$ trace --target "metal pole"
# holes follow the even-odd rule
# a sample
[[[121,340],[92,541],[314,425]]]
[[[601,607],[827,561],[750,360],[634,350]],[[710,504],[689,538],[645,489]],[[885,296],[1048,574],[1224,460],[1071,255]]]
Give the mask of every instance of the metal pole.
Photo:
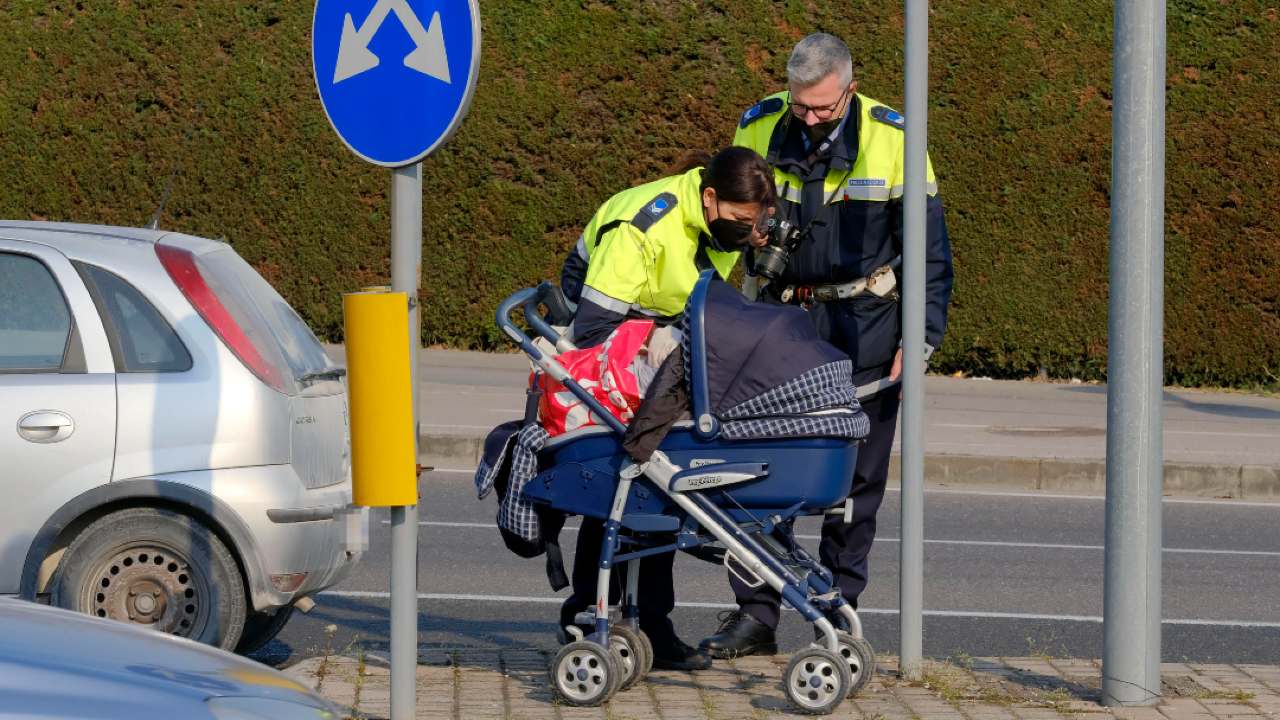
[[[905,137],[903,218],[904,234],[902,294],[903,400],[901,410],[902,443],[901,448],[900,640],[900,675],[913,680],[920,678],[922,667],[923,558],[923,439],[925,312],[924,281],[927,183],[926,168],[928,56],[928,0],[907,0],[905,11]]]
[[[391,508],[392,533],[390,634],[391,654],[391,720],[412,720],[416,714],[416,676],[418,637],[417,568],[418,532],[418,507],[414,505]],[[418,352],[421,341],[418,301],[422,237],[422,185],[421,163],[393,170],[391,202],[392,226],[392,290],[406,293],[409,299],[408,332],[413,403],[415,448],[418,441],[418,390],[416,381]]]
[[[1163,254],[1165,99],[1165,3],[1127,0],[1114,4],[1114,91],[1108,381],[1107,479],[1102,702],[1110,706],[1154,704],[1160,697],[1162,430]]]

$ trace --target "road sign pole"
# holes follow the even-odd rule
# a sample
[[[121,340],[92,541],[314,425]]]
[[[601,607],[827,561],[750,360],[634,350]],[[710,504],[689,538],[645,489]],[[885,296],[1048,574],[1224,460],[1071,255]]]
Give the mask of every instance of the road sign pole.
[[[391,720],[412,720],[416,713],[416,678],[418,635],[418,506],[414,505],[391,508],[392,537],[390,642],[391,646]],[[422,165],[417,164],[393,170],[391,200],[392,290],[407,294],[409,306],[408,321],[410,374],[413,400],[414,445],[417,449],[419,436],[417,370],[421,336],[418,298],[421,274],[422,220]]]
[[[1106,536],[1104,580],[1104,649],[1101,698],[1108,706],[1153,705],[1160,698],[1162,517],[1163,452],[1162,448],[1163,249],[1166,30],[1164,2],[1116,2],[1114,13],[1114,91],[1108,380]]]
[[[479,72],[481,32],[478,0],[431,5],[411,0],[316,0],[312,31],[312,57],[314,78],[325,114],[341,139],[360,159],[392,169],[392,288],[407,296],[410,376],[412,400],[413,463],[417,463],[419,438],[417,373],[421,331],[418,297],[421,273],[422,233],[422,161],[451,137],[469,110]],[[391,720],[409,720],[415,716],[418,627],[417,579],[418,504],[391,506],[392,539],[391,576]],[[411,45],[372,42],[389,22],[407,34]],[[409,498],[420,504],[415,472]]]
[[[927,175],[926,171],[928,38],[928,0],[907,0],[905,11],[905,140],[903,214],[904,236],[902,298],[903,398],[901,410],[902,442],[901,451],[900,636],[900,675],[913,680],[920,677],[922,657],[923,567],[923,445],[925,312],[924,269]]]

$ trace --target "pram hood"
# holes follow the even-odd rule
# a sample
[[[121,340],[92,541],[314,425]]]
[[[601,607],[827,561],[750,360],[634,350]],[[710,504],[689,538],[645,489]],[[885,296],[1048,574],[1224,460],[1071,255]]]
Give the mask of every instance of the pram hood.
[[[807,313],[798,307],[752,302],[727,283],[705,272],[694,290],[680,322],[685,352],[672,354],[664,364],[627,431],[623,446],[638,462],[647,460],[672,425],[692,409],[699,433],[709,440],[720,436],[730,440],[805,437],[865,438],[870,426],[856,399],[856,389],[852,381],[852,363],[846,354],[820,338]]]
[[[685,333],[686,360],[692,360],[691,353],[700,343],[706,355],[706,389],[710,412],[721,419],[735,417],[735,411],[750,401],[787,384],[808,372],[825,365],[850,360],[846,354],[820,338],[808,314],[799,307],[752,302],[726,282],[714,278],[706,287],[701,338],[695,331]],[[690,384],[701,381],[693,373],[694,363],[687,362],[686,374]],[[685,326],[692,326],[691,313],[696,309],[691,306],[685,313]]]

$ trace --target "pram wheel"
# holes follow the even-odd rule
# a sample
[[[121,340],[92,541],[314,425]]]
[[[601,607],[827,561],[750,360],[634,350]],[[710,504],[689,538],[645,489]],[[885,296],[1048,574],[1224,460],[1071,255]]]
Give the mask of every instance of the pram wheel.
[[[874,673],[876,665],[876,658],[873,648],[865,638],[855,638],[846,632],[838,632],[837,639],[840,654],[846,661],[849,667],[851,681],[846,697],[853,697],[869,683]]]
[[[621,677],[618,688],[619,692],[627,690],[644,677],[652,667],[653,654],[652,647],[644,633],[621,623],[610,623],[610,646],[621,661]]]
[[[617,689],[622,676],[621,663],[613,651],[586,639],[564,645],[557,654],[550,669],[550,679],[558,697],[567,704],[575,706],[598,706],[607,701]]]
[[[796,707],[805,713],[818,715],[829,714],[845,699],[851,685],[848,662],[840,655],[824,648],[809,647],[797,651],[788,663],[783,676],[787,696]]]

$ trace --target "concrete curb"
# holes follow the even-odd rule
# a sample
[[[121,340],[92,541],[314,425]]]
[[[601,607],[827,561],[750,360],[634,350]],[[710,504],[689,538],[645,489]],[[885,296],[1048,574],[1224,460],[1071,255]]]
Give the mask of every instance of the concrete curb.
[[[925,480],[928,485],[940,487],[981,487],[1012,490],[1075,493],[1099,495],[1106,491],[1106,466],[1102,459],[1031,458],[942,454],[927,454],[925,458]],[[1165,496],[1280,500],[1280,468],[1249,465],[1218,465],[1166,463],[1164,467],[1164,492]],[[478,465],[483,451],[483,436],[433,433],[422,435],[422,464],[442,469],[469,470]],[[895,453],[890,461],[889,486],[897,486],[900,475],[899,455]]]

